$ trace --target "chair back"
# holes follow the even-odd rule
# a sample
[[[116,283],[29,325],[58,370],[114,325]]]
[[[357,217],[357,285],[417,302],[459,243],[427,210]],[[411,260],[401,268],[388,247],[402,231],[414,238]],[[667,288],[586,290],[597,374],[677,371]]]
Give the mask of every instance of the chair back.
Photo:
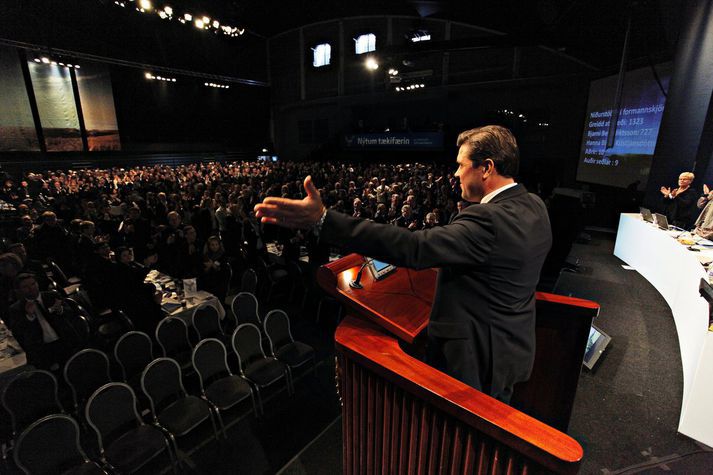
[[[96,310],[86,289],[80,287],[71,297],[84,308],[92,317],[96,317]]]
[[[275,309],[268,313],[264,320],[264,330],[270,345],[271,353],[274,355],[277,350],[294,341],[294,339],[291,334],[289,317],[287,315],[283,310]]]
[[[190,341],[188,335],[188,328],[186,324],[182,319],[175,317],[166,317],[159,322],[155,331],[156,339],[162,350],[164,356],[170,357],[175,355],[184,351],[190,351],[191,347]]]
[[[232,265],[228,262],[224,262],[222,267],[222,271],[223,279],[220,283],[220,286],[216,290],[216,294],[220,299],[222,304],[225,297],[228,293],[230,289],[233,276],[233,270]]]
[[[128,430],[142,424],[136,405],[136,395],[130,386],[124,383],[113,382],[104,385],[98,389],[90,396],[85,409],[85,416],[88,423],[96,433],[99,446],[102,452],[105,446],[110,444]]]
[[[248,267],[243,273],[241,279],[241,283],[240,292],[248,292],[256,295],[257,290],[258,280],[257,275],[254,269]]]
[[[64,377],[72,391],[75,408],[79,409],[82,404],[84,404],[96,389],[111,381],[109,359],[105,353],[95,349],[87,348],[75,353],[66,363],[64,367]]]
[[[13,451],[16,465],[27,474],[47,474],[64,473],[67,468],[81,465],[89,460],[80,443],[80,428],[76,421],[67,415],[59,414],[52,414],[44,417],[36,421],[24,430],[17,440]]]
[[[265,358],[261,343],[261,335],[257,326],[250,323],[244,323],[237,327],[232,336],[232,343],[233,349],[238,357],[241,374],[246,366],[254,361]]]
[[[56,378],[50,372],[43,370],[30,370],[19,374],[9,381],[2,392],[2,405],[10,416],[13,434],[18,434],[26,427],[34,421],[45,415],[64,412],[58,400],[58,386]]]
[[[129,378],[141,373],[148,363],[150,363],[153,359],[152,341],[148,335],[142,332],[136,331],[130,331],[120,337],[116,343],[114,349],[114,355],[121,368],[123,380],[128,382]]]
[[[47,262],[51,272],[52,272],[53,280],[62,287],[67,287],[71,285],[66,275],[55,261],[49,258]]]
[[[217,310],[213,305],[207,304],[202,304],[195,309],[192,316],[192,321],[193,327],[197,332],[200,339],[211,338],[224,334],[220,324],[220,318]]]
[[[169,404],[179,398],[184,396],[186,392],[183,386],[180,366],[175,360],[165,357],[161,357],[156,359],[149,364],[142,373],[141,382],[142,389],[149,399],[152,414],[156,417],[159,412]]]
[[[231,304],[232,310],[237,320],[237,324],[250,323],[258,326],[258,328],[262,326],[262,323],[258,311],[258,301],[254,294],[247,292],[241,292],[236,295]]]
[[[214,381],[231,373],[228,366],[226,348],[220,340],[213,338],[209,338],[201,341],[193,350],[192,359],[193,365],[199,377],[202,392]]]
[[[75,298],[69,297],[64,299],[64,302],[71,310],[72,315],[68,319],[72,328],[81,342],[87,342],[91,334],[92,316]]]

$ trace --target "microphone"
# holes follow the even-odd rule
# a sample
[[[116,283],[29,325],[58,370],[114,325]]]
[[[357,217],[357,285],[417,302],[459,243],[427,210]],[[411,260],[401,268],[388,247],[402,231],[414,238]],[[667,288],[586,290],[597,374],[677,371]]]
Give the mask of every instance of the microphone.
[[[356,289],[361,289],[364,287],[360,283],[364,269],[369,264],[370,260],[368,258],[362,265],[356,276],[356,278],[349,283],[349,287]]]

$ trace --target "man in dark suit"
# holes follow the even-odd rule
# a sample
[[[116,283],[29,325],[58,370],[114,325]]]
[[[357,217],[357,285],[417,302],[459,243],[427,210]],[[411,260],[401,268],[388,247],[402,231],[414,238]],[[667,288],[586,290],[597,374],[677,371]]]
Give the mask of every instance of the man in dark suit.
[[[54,291],[40,292],[38,284],[33,274],[20,274],[16,279],[16,290],[19,298],[8,310],[7,324],[16,339],[27,355],[28,362],[39,368],[57,371],[61,368],[66,360],[70,357],[78,342],[78,337],[68,320],[70,309],[64,307],[61,297]]]
[[[515,139],[509,130],[498,126],[487,126],[463,132],[458,138],[457,176],[460,182],[463,199],[477,204],[467,207],[448,225],[411,233],[401,228],[358,220],[325,209],[310,177],[304,181],[308,196],[302,202],[269,198],[255,209],[264,222],[293,227],[314,227],[321,240],[400,266],[415,268],[440,267],[428,331],[427,362],[456,378],[505,402],[509,402],[514,384],[528,379],[534,362],[535,346],[535,289],[544,260],[551,246],[552,238],[545,203],[513,180],[518,171],[519,153]]]

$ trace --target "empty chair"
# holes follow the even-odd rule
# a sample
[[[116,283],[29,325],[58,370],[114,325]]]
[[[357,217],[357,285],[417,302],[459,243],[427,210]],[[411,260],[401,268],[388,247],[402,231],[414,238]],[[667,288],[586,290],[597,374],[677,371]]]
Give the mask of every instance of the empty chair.
[[[314,371],[316,372],[316,355],[313,347],[299,341],[295,341],[291,333],[289,318],[283,310],[276,309],[269,312],[265,318],[264,323],[264,329],[268,339],[270,347],[270,351],[273,356],[287,365],[292,370],[297,368],[309,362],[312,363]]]
[[[26,428],[18,438],[13,451],[16,464],[26,474],[40,475],[61,473],[65,475],[74,474],[106,474],[107,472],[88,458],[80,443],[80,428],[76,421],[67,415],[59,414],[54,414],[43,417]]]
[[[284,378],[288,389],[288,393],[292,392],[290,377],[288,369],[286,365],[272,357],[266,357],[262,348],[260,331],[254,324],[246,323],[238,326],[232,336],[232,343],[233,349],[237,356],[241,375],[255,386],[260,412],[264,414],[260,389],[270,386]]]
[[[266,278],[269,285],[266,298],[266,302],[270,302],[274,288],[277,285],[288,280],[289,274],[284,268],[275,264],[268,265],[266,261],[261,257],[257,255],[257,260]]]
[[[2,393],[2,405],[10,416],[13,437],[18,434],[33,421],[50,414],[64,412],[58,398],[58,387],[56,378],[50,372],[42,370],[31,370],[20,373],[8,382]]]
[[[79,315],[81,315],[88,321],[91,334],[91,339],[101,348],[109,352],[120,336],[129,331],[133,330],[133,323],[122,310],[105,310],[100,313],[96,313],[85,291],[78,291],[71,297],[66,299],[67,304]]]
[[[105,384],[111,381],[110,373],[110,363],[108,358],[105,353],[95,349],[83,349],[73,355],[66,363],[64,369],[64,377],[72,392],[74,406],[76,411],[80,411],[84,404],[95,390]]]
[[[210,419],[216,440],[218,436],[216,426],[212,416],[212,409],[208,402],[198,397],[187,394],[182,382],[181,369],[177,362],[170,358],[162,357],[154,360],[146,368],[142,374],[141,381],[142,389],[149,399],[151,414],[155,421],[170,432],[173,437],[180,437],[189,433],[206,421]]]
[[[161,348],[163,356],[172,358],[176,360],[184,370],[190,369],[191,365],[191,360],[192,346],[189,339],[187,325],[182,319],[174,317],[167,317],[159,322],[155,331],[156,340]]]
[[[68,277],[54,260],[48,259],[48,268],[52,275],[52,280],[56,282],[61,289],[65,294],[69,294],[73,293],[81,282],[81,279],[74,277]]]
[[[222,341],[227,341],[220,322],[220,317],[216,308],[209,304],[204,304],[195,308],[191,318],[193,327],[198,334],[200,340],[208,338],[216,338]]]
[[[114,347],[114,355],[121,368],[122,376],[123,381],[128,383],[133,389],[140,389],[140,376],[144,368],[154,359],[153,352],[152,342],[149,336],[142,332],[134,331],[130,331],[119,338]]]
[[[240,292],[248,292],[253,294],[257,293],[258,280],[256,272],[251,268],[247,268],[243,273],[241,279],[241,283]]]
[[[175,463],[167,438],[161,429],[153,425],[144,424],[136,408],[136,395],[126,383],[109,383],[96,390],[89,399],[85,411],[86,420],[96,434],[102,462],[112,467],[114,472],[133,473],[164,452],[168,454],[170,463]]]
[[[245,323],[250,323],[260,327],[262,326],[262,322],[258,312],[258,301],[254,294],[247,292],[241,292],[236,295],[231,303],[231,308],[238,325]]]
[[[228,410],[247,398],[251,398],[254,410],[259,415],[252,390],[248,382],[243,378],[231,373],[227,363],[227,351],[221,340],[210,338],[201,341],[194,349],[192,359],[194,367],[199,377],[200,386],[202,395],[217,408],[217,414],[223,433],[226,438],[225,427],[220,412]]]

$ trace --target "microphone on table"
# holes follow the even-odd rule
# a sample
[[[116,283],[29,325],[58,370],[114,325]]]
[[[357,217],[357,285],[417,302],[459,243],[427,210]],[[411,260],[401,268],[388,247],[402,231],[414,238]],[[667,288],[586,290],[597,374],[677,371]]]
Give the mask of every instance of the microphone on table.
[[[356,289],[361,289],[364,287],[360,283],[364,269],[368,265],[371,260],[367,259],[362,265],[356,276],[356,278],[349,283],[349,287]]]

